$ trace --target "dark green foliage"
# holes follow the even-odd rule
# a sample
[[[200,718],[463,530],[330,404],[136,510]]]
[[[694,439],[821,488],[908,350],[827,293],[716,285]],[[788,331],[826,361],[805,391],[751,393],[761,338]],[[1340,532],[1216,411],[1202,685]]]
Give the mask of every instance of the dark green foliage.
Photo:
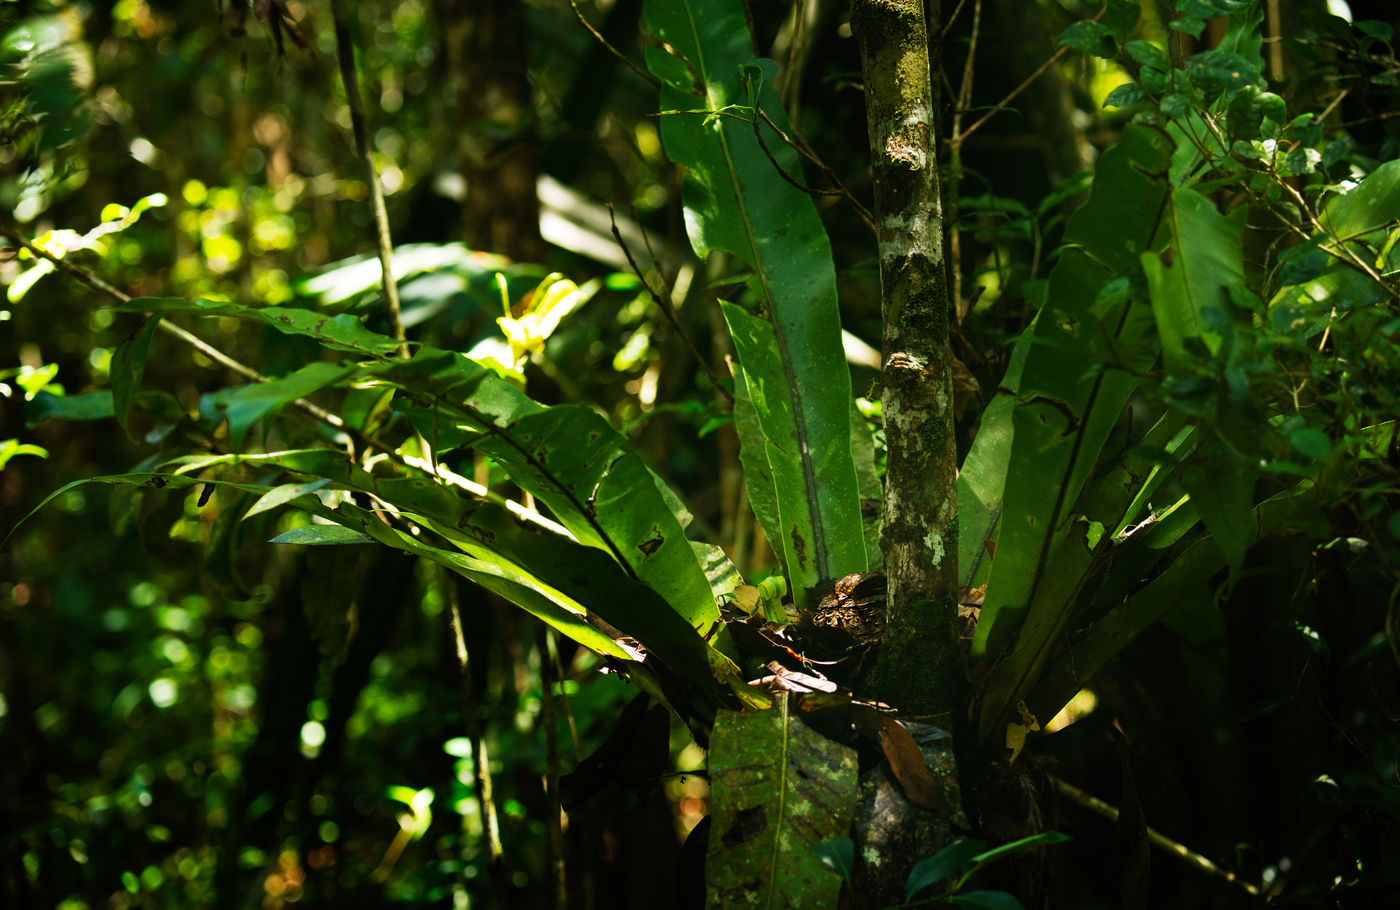
[[[840,327],[871,339],[872,249],[857,208],[830,207],[838,172],[859,198],[868,162],[853,53],[836,17],[784,31],[776,8],[753,5],[758,51],[738,1],[583,4],[583,12],[662,85],[595,50],[567,8],[527,4],[543,159],[569,192],[545,191],[573,239],[536,265],[459,244],[449,149],[461,131],[488,144],[506,125],[454,120],[440,47],[452,4],[355,4],[376,158],[389,195],[410,357],[387,334],[363,191],[324,66],[331,32],[323,5],[302,4],[315,57],[265,40],[269,23],[218,18],[208,3],[5,3],[0,51],[0,196],[9,300],[0,311],[0,510],[8,540],[0,558],[0,903],[20,907],[550,905],[558,868],[581,904],[667,906],[680,839],[712,802],[710,883],[721,904],[830,905],[863,861],[848,838],[859,774],[888,761],[850,699],[781,627],[838,575],[873,568],[885,438],[875,403],[853,400]],[[1400,822],[1393,782],[1400,490],[1396,431],[1400,170],[1393,31],[1386,23],[1301,18],[1287,45],[1289,80],[1273,79],[1258,3],[1179,0],[1165,19],[1146,4],[1108,0],[1101,20],[1068,24],[1059,41],[1117,81],[1076,83],[1104,149],[1091,176],[1030,190],[994,140],[945,164],[958,181],[952,348],[980,383],[952,431],[963,459],[952,535],[966,587],[939,600],[942,621],[964,606],[964,653],[898,655],[913,674],[969,660],[973,689],[958,747],[977,832],[909,870],[909,905],[1031,906],[1020,870],[1050,857],[1054,906],[1099,906],[1118,895],[1106,825],[1067,801],[1055,821],[1005,809],[1025,767],[1084,782],[1239,877],[1159,872],[1152,900],[1165,906],[1232,906],[1242,880],[1302,906],[1389,905],[1400,890],[1388,851]],[[756,610],[772,654],[754,662],[730,629]],[[20,246],[22,237],[118,290],[84,287]],[[972,36],[966,13],[951,24],[943,71],[957,74]],[[263,379],[182,346],[168,326],[188,330]],[[578,95],[602,61],[617,69],[595,99]],[[1073,700],[1083,719],[1047,736],[1048,721]],[[973,62],[980,81],[1007,75],[985,50]],[[607,200],[640,275],[612,242]],[[1002,97],[980,87],[956,116]]]

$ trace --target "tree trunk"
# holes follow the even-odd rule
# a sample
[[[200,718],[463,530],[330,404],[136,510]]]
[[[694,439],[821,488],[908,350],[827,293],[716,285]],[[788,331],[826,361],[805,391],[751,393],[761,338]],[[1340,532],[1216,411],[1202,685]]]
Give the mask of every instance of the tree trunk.
[[[930,28],[925,19],[924,0],[854,0],[851,23],[860,48],[868,116],[882,291],[882,406],[888,446],[881,537],[888,579],[885,630],[874,675],[874,690],[907,717],[916,716],[937,726],[910,724],[937,779],[944,782],[946,808],[933,812],[910,803],[883,764],[862,778],[856,828],[858,865],[853,893],[856,905],[876,907],[902,902],[905,877],[913,863],[953,840],[952,827],[962,816],[949,730],[966,702],[966,679],[957,641],[957,499],[947,271],[943,240],[944,224],[937,163],[937,98],[930,76]],[[939,0],[928,0],[929,16],[937,23]]]
[[[883,303],[882,405],[888,449],[881,536],[888,577],[886,627],[876,674],[877,689],[885,699],[906,713],[927,717],[946,727],[965,701],[965,674],[957,652],[957,507],[947,268],[944,256],[942,206],[937,170],[935,116],[937,101],[930,78],[929,41],[922,0],[855,0],[851,22],[862,56],[872,161]]]
[[[521,0],[439,0],[439,11],[446,28],[446,47],[455,81],[456,112],[462,173],[466,183],[463,216],[464,239],[470,246],[527,261],[543,259],[544,246],[539,233],[536,188],[537,126],[531,87],[526,72],[527,51],[524,6]]]

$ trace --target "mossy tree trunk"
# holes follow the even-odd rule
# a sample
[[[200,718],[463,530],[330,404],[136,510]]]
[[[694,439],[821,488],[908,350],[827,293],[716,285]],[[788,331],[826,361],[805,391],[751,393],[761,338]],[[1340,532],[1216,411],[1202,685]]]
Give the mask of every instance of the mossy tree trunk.
[[[929,0],[927,22],[924,0],[853,0],[851,27],[860,45],[867,106],[882,290],[882,403],[888,452],[880,539],[888,578],[885,630],[874,675],[874,690],[904,715],[950,730],[966,705],[967,684],[957,640],[957,498],[949,321],[950,305],[937,153],[937,97],[931,77],[931,34],[938,34],[939,0]],[[862,908],[901,903],[905,879],[913,863],[950,843],[956,826],[964,826],[951,738],[926,724],[910,723],[922,741],[925,761],[945,785],[945,808],[936,811],[912,805],[884,766],[863,776],[856,824],[857,866],[851,903]]]
[[[949,291],[943,240],[943,213],[936,154],[937,99],[930,76],[930,45],[923,0],[855,0],[851,25],[860,45],[868,115],[883,302],[882,403],[888,449],[881,536],[889,583],[885,632],[876,673],[878,692],[900,710],[948,726],[965,699],[965,675],[957,650],[957,499],[949,336]],[[927,4],[936,20],[938,2]]]

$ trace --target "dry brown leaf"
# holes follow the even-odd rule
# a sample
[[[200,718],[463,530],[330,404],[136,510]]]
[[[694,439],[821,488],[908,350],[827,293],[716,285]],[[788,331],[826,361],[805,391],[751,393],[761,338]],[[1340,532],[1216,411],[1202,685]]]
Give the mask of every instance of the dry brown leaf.
[[[946,800],[936,779],[927,768],[917,744],[908,730],[893,717],[882,716],[881,744],[892,771],[901,788],[908,799],[922,808],[936,810],[946,807]]]

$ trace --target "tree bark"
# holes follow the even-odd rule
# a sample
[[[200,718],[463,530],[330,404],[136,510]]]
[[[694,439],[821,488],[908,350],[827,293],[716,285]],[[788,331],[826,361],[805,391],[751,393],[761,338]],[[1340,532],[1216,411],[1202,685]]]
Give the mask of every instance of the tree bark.
[[[906,717],[917,716],[933,724],[908,723],[922,744],[923,760],[942,784],[945,806],[937,811],[913,805],[883,763],[862,776],[855,832],[857,863],[850,901],[859,908],[899,904],[911,865],[953,841],[955,828],[965,828],[950,731],[965,702],[967,685],[957,640],[957,536],[956,461],[949,324],[950,308],[937,154],[937,97],[930,76],[930,31],[923,0],[853,0],[851,25],[861,52],[869,129],[882,292],[882,405],[888,456],[880,540],[887,571],[886,617],[872,688]],[[928,0],[929,17],[937,23],[939,0]]]
[[[885,700],[907,713],[928,717],[946,729],[965,699],[965,673],[957,652],[957,504],[947,269],[944,253],[942,207],[936,155],[936,95],[930,77],[930,45],[923,0],[854,0],[851,25],[860,47],[869,127],[883,303],[882,408],[888,446],[881,537],[888,578],[885,631],[875,672],[875,688]],[[930,0],[929,11],[936,21],[939,3]]]
[[[463,211],[464,240],[474,248],[499,253],[522,261],[540,261],[545,249],[538,230],[539,212],[536,190],[537,127],[531,87],[526,72],[528,30],[522,0],[439,0],[438,9],[446,30],[446,51],[454,75],[457,125],[462,173],[467,185]]]

